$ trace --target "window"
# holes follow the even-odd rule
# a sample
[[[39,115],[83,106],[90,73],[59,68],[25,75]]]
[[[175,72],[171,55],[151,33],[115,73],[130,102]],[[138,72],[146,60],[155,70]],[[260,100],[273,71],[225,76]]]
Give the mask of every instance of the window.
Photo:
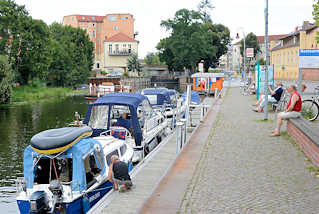
[[[86,17],[82,16],[82,20],[86,19],[84,18]]]
[[[112,44],[110,44],[109,47],[109,53],[112,53]]]
[[[126,48],[126,44],[123,44],[123,48]]]
[[[114,26],[114,30],[118,30],[119,29],[118,26]]]
[[[107,129],[108,125],[108,120],[109,106],[105,105],[102,105],[98,106],[93,106],[91,110],[90,120],[88,124],[91,128],[96,129]]]
[[[95,20],[95,16],[92,16],[92,20]]]
[[[126,20],[129,18],[125,16],[124,16],[119,19]]]
[[[116,43],[115,48],[116,53],[120,52],[119,51],[119,45],[117,44]]]
[[[131,53],[131,44],[129,44],[128,47],[128,52]]]
[[[116,17],[114,16],[109,16],[109,22],[116,22]]]
[[[72,18],[72,21],[74,21],[74,15]]]
[[[125,156],[123,155],[125,154],[127,149],[127,145],[125,144],[121,146],[120,149],[121,156]]]
[[[107,165],[110,166],[112,162],[111,163],[111,158],[114,154],[115,155],[119,156],[118,150],[114,150],[114,151],[106,155],[106,157]]]
[[[95,31],[93,29],[93,38],[95,38]]]
[[[100,64],[98,63],[96,63],[96,68],[99,69],[100,68]]]
[[[93,27],[95,27],[95,24],[93,22]]]
[[[83,158],[84,165],[86,176],[87,189],[91,187],[96,181],[95,177],[97,177],[100,173],[102,171],[100,163],[98,163],[93,152],[92,153],[88,155]],[[101,168],[97,167],[100,166]]]

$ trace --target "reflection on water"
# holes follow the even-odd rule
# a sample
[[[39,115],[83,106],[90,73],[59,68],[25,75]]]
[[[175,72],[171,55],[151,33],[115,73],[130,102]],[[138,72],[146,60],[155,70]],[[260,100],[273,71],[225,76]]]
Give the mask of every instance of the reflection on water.
[[[0,207],[1,213],[17,213],[18,209],[15,200],[15,181],[16,177],[23,177],[23,152],[33,135],[43,130],[67,126],[70,122],[74,120],[74,112],[77,111],[81,116],[85,116],[86,111],[89,103],[81,96],[76,96],[74,97],[69,97],[65,99],[45,102],[41,102],[40,104],[31,104],[7,106],[4,107],[0,106]]]

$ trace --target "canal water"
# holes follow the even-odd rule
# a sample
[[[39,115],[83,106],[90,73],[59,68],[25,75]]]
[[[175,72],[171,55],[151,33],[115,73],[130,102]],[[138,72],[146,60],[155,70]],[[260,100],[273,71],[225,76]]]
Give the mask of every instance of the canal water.
[[[23,177],[23,154],[24,150],[29,144],[31,137],[37,133],[48,129],[64,127],[66,126],[75,119],[74,112],[77,111],[81,116],[85,116],[88,105],[88,100],[87,102],[83,96],[66,97],[66,99],[43,102],[36,104],[24,104],[5,106],[0,106],[0,213],[18,213],[18,208],[15,199],[16,195],[15,180],[18,177]]]

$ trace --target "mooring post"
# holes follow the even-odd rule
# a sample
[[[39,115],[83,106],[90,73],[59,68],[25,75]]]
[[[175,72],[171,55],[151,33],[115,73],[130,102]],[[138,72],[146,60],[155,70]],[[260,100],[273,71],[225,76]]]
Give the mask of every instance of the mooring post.
[[[187,120],[185,119],[181,119],[182,124],[183,122],[182,131],[182,143],[181,148],[185,145],[186,141],[186,131],[187,133],[186,129],[187,130],[186,126]]]
[[[176,131],[176,154],[178,154],[180,150],[181,147],[180,147],[182,139],[181,140],[182,136],[182,129],[183,123],[179,121],[179,122],[176,123],[177,128]]]

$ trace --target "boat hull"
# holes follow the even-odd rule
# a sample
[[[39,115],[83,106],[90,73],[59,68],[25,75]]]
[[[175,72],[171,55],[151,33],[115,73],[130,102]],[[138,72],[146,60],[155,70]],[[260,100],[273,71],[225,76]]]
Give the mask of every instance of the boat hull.
[[[66,214],[80,214],[88,212],[90,208],[91,208],[104,196],[112,189],[113,185],[110,181],[106,181],[95,189],[88,193],[83,195],[80,197],[69,203],[63,203],[63,206]],[[33,214],[30,210],[30,201],[28,200],[17,200],[18,207],[21,214]],[[59,211],[54,213],[59,214]]]

